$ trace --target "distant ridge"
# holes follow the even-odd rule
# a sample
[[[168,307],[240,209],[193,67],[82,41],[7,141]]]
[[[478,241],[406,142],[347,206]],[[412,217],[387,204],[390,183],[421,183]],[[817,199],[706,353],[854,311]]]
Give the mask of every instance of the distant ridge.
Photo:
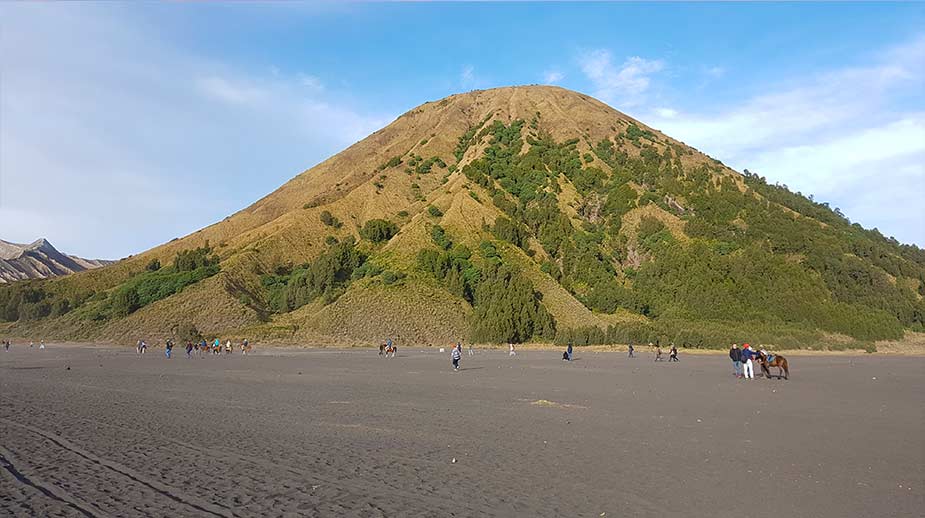
[[[44,238],[41,238],[29,244],[13,243],[0,239],[0,283],[8,283],[22,280],[50,278],[101,267],[109,264],[113,261],[89,259],[63,254]]]

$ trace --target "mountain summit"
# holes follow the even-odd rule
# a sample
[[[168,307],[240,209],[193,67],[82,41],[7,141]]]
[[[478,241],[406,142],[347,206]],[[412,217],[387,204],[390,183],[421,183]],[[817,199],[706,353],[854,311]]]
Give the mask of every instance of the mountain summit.
[[[579,343],[670,341],[694,347],[721,347],[743,339],[793,346],[855,343],[900,338],[906,330],[921,330],[925,317],[925,253],[852,223],[839,212],[752,174],[742,174],[587,95],[556,87],[524,86],[470,92],[423,104],[363,140],[297,176],[258,202],[214,225],[108,267],[28,287],[43,293],[40,301],[26,302],[25,288],[13,286],[0,292],[1,319],[18,320],[20,330],[41,329],[50,337],[127,339],[188,333],[316,343],[369,343],[391,337],[407,344],[434,344],[469,339],[481,342],[572,341]]]

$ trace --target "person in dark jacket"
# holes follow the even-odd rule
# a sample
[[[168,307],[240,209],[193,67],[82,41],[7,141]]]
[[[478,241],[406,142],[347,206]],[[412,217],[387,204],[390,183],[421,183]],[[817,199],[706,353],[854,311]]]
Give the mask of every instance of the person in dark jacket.
[[[753,357],[755,357],[755,353],[751,350],[750,345],[745,343],[741,352],[741,360],[743,368],[743,378],[748,379],[754,379]]]
[[[733,363],[734,371],[734,375],[737,379],[742,377],[742,365],[741,361],[742,357],[742,352],[738,347],[738,343],[733,343],[729,351],[729,357]]]
[[[568,361],[572,361],[573,357],[573,347],[572,343],[568,343],[567,351]]]

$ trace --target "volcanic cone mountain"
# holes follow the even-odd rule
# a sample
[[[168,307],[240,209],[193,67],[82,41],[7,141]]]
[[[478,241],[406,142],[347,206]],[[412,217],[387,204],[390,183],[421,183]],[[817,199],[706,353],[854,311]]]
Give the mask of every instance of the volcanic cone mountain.
[[[921,330],[925,316],[925,253],[852,223],[839,212],[751,174],[744,175],[586,95],[555,87],[527,86],[468,92],[419,106],[363,140],[296,177],[263,199],[211,226],[105,268],[40,283],[18,283],[0,291],[0,318],[15,322],[13,333],[41,332],[50,337],[126,341],[170,335],[216,335],[285,342],[338,344],[377,343],[389,336],[405,344],[439,344],[469,339],[481,342],[572,341],[579,343],[670,341],[694,347],[719,347],[744,339],[794,346],[901,338],[907,330]]]

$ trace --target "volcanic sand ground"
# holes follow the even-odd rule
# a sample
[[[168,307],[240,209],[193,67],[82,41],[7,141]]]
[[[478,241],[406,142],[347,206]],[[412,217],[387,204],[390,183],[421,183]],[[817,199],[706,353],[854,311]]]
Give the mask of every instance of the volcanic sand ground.
[[[616,353],[576,352],[576,362],[562,362],[555,351],[520,352],[513,360],[503,351],[478,351],[475,357],[464,356],[460,373],[450,372],[448,354],[404,348],[397,359],[384,360],[371,350],[264,350],[252,355],[187,360],[183,352],[168,362],[158,348],[139,358],[127,350],[55,346],[43,351],[17,346],[0,359],[0,515],[29,516],[298,516],[761,516],[920,516],[925,506],[925,422],[922,403],[923,357],[794,357],[791,381],[735,381],[728,361],[720,356],[682,357],[680,364],[654,363],[649,355],[632,360]]]

